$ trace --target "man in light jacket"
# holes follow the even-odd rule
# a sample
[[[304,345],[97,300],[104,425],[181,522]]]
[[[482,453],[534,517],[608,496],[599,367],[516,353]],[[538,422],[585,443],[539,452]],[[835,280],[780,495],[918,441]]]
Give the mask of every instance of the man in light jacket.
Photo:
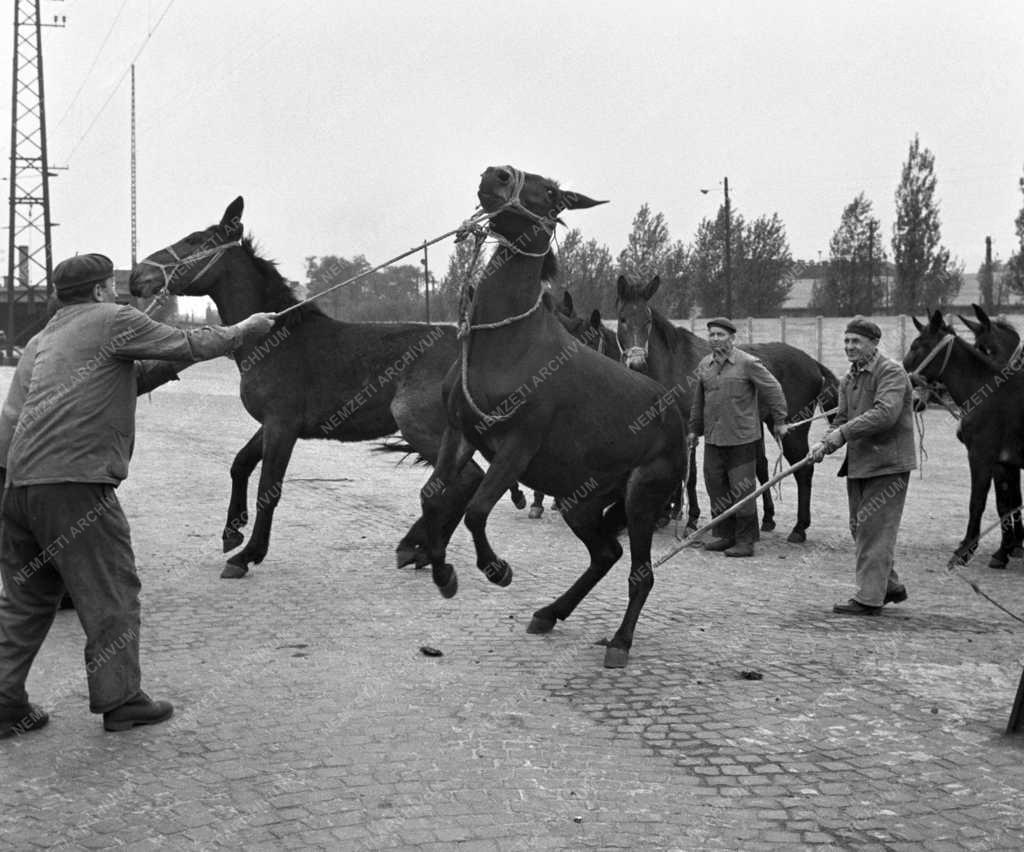
[[[126,476],[133,447],[136,394],[169,378],[168,370],[137,359],[192,363],[231,352],[246,339],[267,333],[273,326],[275,314],[255,314],[235,326],[184,331],[154,321],[133,307],[116,304],[112,261],[100,254],[85,254],[63,261],[54,269],[53,282],[60,306],[45,328],[28,342],[20,359],[0,415],[0,472],[5,480],[0,537],[0,738],[39,729],[48,722],[48,713],[29,703],[25,683],[30,667],[52,623],[63,592],[69,590],[86,636],[85,659],[91,712],[103,715],[105,730],[116,731],[167,720],[174,710],[169,702],[152,700],[141,690],[139,658],[139,587],[128,523],[114,490]]]
[[[847,477],[850,527],[856,546],[855,592],[852,598],[833,607],[833,612],[851,615],[880,615],[885,604],[906,601],[907,593],[894,566],[895,544],[904,506],[910,471],[916,468],[911,383],[902,365],[876,351],[882,332],[876,324],[859,315],[848,323],[844,337],[844,349],[852,367],[840,382],[838,410],[831,429],[811,450],[816,462],[846,443],[847,453],[838,475]]]

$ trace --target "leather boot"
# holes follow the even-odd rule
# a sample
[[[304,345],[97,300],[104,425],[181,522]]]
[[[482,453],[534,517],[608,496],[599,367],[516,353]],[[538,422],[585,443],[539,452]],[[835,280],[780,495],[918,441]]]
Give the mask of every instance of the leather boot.
[[[145,692],[140,691],[131,699],[117,708],[103,714],[105,730],[111,732],[127,730],[135,726],[155,724],[165,721],[173,715],[173,707],[170,702],[151,700]]]

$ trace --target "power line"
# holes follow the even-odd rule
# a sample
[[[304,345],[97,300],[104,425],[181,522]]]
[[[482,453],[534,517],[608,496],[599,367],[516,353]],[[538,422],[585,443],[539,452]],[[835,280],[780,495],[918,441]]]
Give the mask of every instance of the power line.
[[[119,89],[125,78],[130,73],[131,69],[170,10],[176,0],[170,0],[154,25],[147,35],[139,49],[114,86],[107,98],[96,113],[86,130],[72,148],[67,158],[68,163],[97,122],[105,109]]]
[[[80,85],[68,106],[56,124],[54,129],[59,128],[76,103],[84,88],[114,30],[126,5],[128,0],[123,1],[100,46],[95,55],[92,62],[84,76]]]

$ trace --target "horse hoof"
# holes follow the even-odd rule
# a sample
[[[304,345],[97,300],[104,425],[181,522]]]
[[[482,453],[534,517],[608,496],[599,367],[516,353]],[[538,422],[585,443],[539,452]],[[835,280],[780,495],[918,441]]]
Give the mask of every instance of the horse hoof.
[[[761,527],[761,531],[768,532],[774,531],[776,528],[776,523],[771,519],[765,518],[762,522]]]
[[[792,543],[806,543],[806,535],[804,531],[795,529],[787,536],[787,542]]]
[[[447,599],[454,597],[458,589],[458,584],[457,575],[451,564],[445,563],[442,567],[433,569],[433,579],[443,597]]]
[[[997,553],[992,555],[988,564],[988,567],[994,569],[1006,569],[1008,564],[1008,560]]]
[[[526,507],[526,497],[521,492],[517,491],[512,493],[512,501],[516,509],[521,510]]]
[[[513,572],[506,560],[497,559],[480,568],[489,581],[501,587],[506,587],[512,582]]]
[[[533,616],[530,623],[527,628],[528,634],[540,635],[549,633],[554,627],[557,619],[549,613],[538,611]]]
[[[529,511],[528,516],[531,519],[538,519],[542,517],[543,513],[543,507],[539,506],[532,506]]]
[[[396,549],[396,567],[400,569],[408,565],[412,564],[415,569],[421,569],[430,564],[430,560],[422,548],[410,545],[399,545]]]
[[[228,562],[222,571],[220,577],[224,579],[236,579],[244,577],[249,569],[245,565],[241,565],[232,562]]]
[[[690,519],[687,523],[684,531],[684,535],[689,535],[696,531],[699,527],[698,521],[695,519]]]
[[[1015,546],[1010,550],[1009,555],[1012,558],[1017,558],[1024,557],[1024,547],[1019,545]]]
[[[628,662],[629,654],[629,650],[609,645],[606,649],[604,660],[604,668],[625,668]]]
[[[244,536],[236,530],[225,530],[222,536],[222,544],[224,553],[230,552],[240,546],[244,540]]]

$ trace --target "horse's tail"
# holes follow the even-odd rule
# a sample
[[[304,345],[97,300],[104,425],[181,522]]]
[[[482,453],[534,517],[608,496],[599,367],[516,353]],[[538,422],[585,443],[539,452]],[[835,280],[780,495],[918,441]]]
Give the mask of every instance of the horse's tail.
[[[823,413],[833,411],[838,405],[838,397],[839,379],[826,366],[818,362],[818,366],[822,381],[822,386],[818,396],[818,402]],[[834,413],[827,416],[829,424],[833,422]]]
[[[409,444],[405,441],[399,438],[389,438],[375,444],[372,449],[373,452],[390,453],[400,453],[404,454],[403,458],[398,460],[398,464],[404,462],[406,458],[411,455],[415,456],[413,464],[431,464],[430,460],[420,454]]]

